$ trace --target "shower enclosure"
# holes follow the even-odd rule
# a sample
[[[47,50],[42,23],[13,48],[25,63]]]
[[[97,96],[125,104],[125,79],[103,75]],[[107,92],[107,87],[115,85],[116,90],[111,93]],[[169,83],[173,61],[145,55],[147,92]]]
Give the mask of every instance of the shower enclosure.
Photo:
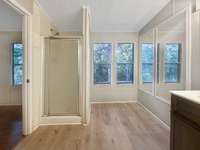
[[[45,39],[44,65],[45,69],[44,76],[44,93],[43,116],[80,116],[80,104],[81,102],[80,97],[81,93],[80,84],[80,78],[81,66],[80,68],[81,60],[81,38],[57,37],[51,37]]]

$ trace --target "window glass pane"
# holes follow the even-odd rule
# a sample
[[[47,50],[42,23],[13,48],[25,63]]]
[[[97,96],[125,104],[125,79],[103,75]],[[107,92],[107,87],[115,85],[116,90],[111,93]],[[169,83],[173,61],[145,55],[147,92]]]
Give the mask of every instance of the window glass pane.
[[[172,64],[165,64],[165,81],[169,83],[172,82],[170,83],[174,83],[179,82],[179,72],[180,72],[179,68],[180,64],[176,64],[170,63]]]
[[[143,63],[142,66],[142,77],[143,83],[152,83],[153,79],[153,64],[149,63]]]
[[[15,43],[14,42],[13,47],[12,53],[13,52],[12,56],[13,66],[12,65],[13,73],[13,85],[22,85],[23,81],[22,82],[23,74],[23,45],[19,43]]]
[[[94,56],[93,61],[94,59],[94,84],[110,84],[111,82],[111,69],[112,51],[112,44],[110,43],[95,43],[93,46],[93,50]]]
[[[23,47],[22,44],[14,44],[13,56],[14,58],[13,57],[14,61],[14,64],[23,64],[23,53],[22,55],[23,51],[23,49],[22,51]]]
[[[121,63],[118,63],[117,66],[117,83],[133,83],[133,64],[129,64],[123,63],[125,64]]]
[[[112,51],[112,44],[110,43],[97,43],[93,45],[94,57],[94,63],[105,63],[103,64],[107,63],[111,63]]]
[[[117,46],[116,53],[117,71],[117,83],[120,84],[133,83],[133,71],[134,55],[134,44],[132,43],[118,43]]]
[[[119,43],[117,44],[116,55],[116,59],[117,63],[133,63],[133,54],[134,44],[130,43]]]
[[[165,62],[168,63],[178,63],[179,61],[179,44],[168,44],[166,45],[165,56]]]
[[[22,65],[18,65],[14,66],[14,85],[22,85],[22,84],[23,78],[22,80],[23,74],[23,69]]]
[[[142,60],[142,79],[143,83],[152,83],[153,79],[153,44],[151,43],[143,43],[142,46],[142,56],[141,54]]]
[[[94,83],[97,84],[110,84],[111,82],[111,65],[109,64],[95,64],[94,69]]]
[[[142,62],[145,63],[153,63],[153,44],[151,43],[143,43],[142,46]]]
[[[168,83],[175,83],[179,82],[180,74],[180,44],[174,43],[170,44],[166,44],[165,55],[165,82]]]

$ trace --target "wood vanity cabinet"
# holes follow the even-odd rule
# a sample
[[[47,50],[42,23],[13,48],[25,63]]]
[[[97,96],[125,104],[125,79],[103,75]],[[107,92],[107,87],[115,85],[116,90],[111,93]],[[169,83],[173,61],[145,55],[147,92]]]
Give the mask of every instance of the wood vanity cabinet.
[[[180,97],[175,95],[172,95],[171,114],[171,129],[170,146],[170,150],[200,150],[200,104],[195,103],[191,101]]]

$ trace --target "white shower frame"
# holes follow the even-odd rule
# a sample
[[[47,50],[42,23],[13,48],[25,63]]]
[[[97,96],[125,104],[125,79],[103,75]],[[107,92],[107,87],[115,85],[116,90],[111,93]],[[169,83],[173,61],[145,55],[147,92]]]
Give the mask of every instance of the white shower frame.
[[[78,42],[78,65],[79,83],[79,114],[81,115],[71,116],[49,116],[44,114],[44,107],[48,107],[44,105],[47,104],[48,106],[48,103],[45,103],[45,96],[44,92],[45,88],[45,39],[50,37],[41,37],[42,45],[42,85],[41,89],[42,93],[42,100],[40,106],[41,106],[40,111],[40,125],[67,125],[78,124],[82,124],[82,119],[84,114],[83,109],[84,111],[83,104],[83,92],[84,87],[83,82],[82,76],[83,78],[83,60],[84,62],[83,53],[83,37],[81,36],[54,36],[51,38],[60,39],[77,40]]]

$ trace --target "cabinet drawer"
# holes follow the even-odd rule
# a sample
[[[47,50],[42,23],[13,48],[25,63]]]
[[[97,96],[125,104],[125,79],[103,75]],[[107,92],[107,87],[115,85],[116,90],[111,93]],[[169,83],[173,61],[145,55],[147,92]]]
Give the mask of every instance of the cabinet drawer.
[[[174,112],[179,114],[186,118],[187,119],[188,119],[199,126],[200,126],[200,105],[192,102],[189,100],[184,99],[180,97],[173,95],[172,96],[172,113]]]

